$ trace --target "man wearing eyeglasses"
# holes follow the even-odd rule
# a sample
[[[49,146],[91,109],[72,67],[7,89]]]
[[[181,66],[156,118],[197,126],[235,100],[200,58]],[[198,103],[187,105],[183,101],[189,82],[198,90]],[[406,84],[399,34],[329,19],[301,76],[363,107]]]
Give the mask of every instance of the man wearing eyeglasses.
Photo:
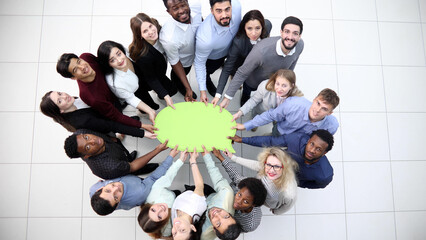
[[[292,133],[283,135],[276,137],[270,136],[240,137],[236,135],[233,137],[228,137],[235,142],[243,143],[254,146],[263,147],[276,146],[287,147],[287,151],[298,164],[299,166],[299,171],[297,174],[298,182],[298,186],[304,188],[309,188],[313,189],[320,188],[324,188],[332,181],[333,175],[333,169],[325,154],[332,149],[334,142],[333,136],[329,131],[321,129],[314,131],[309,135],[305,133]]]

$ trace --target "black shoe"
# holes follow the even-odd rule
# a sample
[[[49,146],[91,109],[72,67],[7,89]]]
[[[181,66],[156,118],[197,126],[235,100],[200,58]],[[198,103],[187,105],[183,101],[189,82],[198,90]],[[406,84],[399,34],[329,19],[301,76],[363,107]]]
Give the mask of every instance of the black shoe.
[[[138,121],[140,121],[140,117],[138,116],[131,116],[130,118],[134,119]]]
[[[137,155],[137,151],[132,151],[129,155],[131,160],[129,161],[134,161],[132,160],[136,159]]]
[[[210,95],[214,97],[216,93],[217,88],[216,87],[210,79],[207,79],[206,82],[206,86],[208,91]]]
[[[174,192],[176,197],[180,195],[181,193],[181,191],[179,190],[172,190],[170,191]]]
[[[243,106],[250,98],[250,96],[244,95],[242,95],[240,103],[240,106]]]
[[[185,183],[184,187],[186,192],[187,191],[189,190],[194,191],[195,189],[195,185],[186,185]]]
[[[154,171],[159,165],[158,163],[149,163],[147,164],[142,168],[132,173],[134,175],[138,175],[150,173]]]

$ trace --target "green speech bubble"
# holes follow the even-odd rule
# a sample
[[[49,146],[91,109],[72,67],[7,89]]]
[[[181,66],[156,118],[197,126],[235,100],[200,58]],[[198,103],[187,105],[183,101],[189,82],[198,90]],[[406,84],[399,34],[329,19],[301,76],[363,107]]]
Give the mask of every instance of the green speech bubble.
[[[235,121],[231,122],[233,116],[225,108],[221,113],[219,106],[213,108],[213,105],[209,103],[207,107],[203,102],[182,102],[174,104],[175,110],[170,107],[166,107],[157,114],[155,121],[155,126],[160,130],[156,131],[158,140],[162,143],[168,139],[168,147],[173,148],[178,144],[178,150],[183,151],[188,147],[188,152],[192,152],[195,146],[198,152],[203,152],[202,145],[204,145],[208,151],[212,151],[212,146],[219,150],[223,150],[228,149],[230,152],[235,153],[230,139],[227,139],[227,136],[235,136],[236,130],[230,128],[236,125]]]

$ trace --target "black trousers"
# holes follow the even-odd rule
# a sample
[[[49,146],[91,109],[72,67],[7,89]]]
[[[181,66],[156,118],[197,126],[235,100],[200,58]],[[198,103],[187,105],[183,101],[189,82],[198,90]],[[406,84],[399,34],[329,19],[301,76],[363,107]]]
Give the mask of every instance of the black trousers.
[[[227,57],[225,57],[218,59],[214,60],[208,59],[206,62],[206,83],[211,82],[212,82],[210,76],[212,74],[218,69],[223,66],[224,62],[226,58]]]
[[[175,85],[180,93],[185,96],[186,92],[186,90],[180,79],[176,73],[172,69],[170,73],[171,79],[171,80]],[[193,66],[188,66],[190,67],[184,67],[184,71],[187,76],[189,73],[192,67]]]

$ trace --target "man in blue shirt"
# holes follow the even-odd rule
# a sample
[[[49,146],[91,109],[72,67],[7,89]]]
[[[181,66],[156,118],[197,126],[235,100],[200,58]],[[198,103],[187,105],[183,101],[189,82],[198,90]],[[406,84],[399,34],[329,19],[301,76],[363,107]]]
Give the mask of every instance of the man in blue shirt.
[[[121,209],[128,210],[134,207],[139,206],[145,202],[147,197],[149,194],[152,186],[160,177],[164,175],[172,163],[174,158],[178,152],[176,147],[170,153],[168,157],[163,162],[151,175],[144,179],[138,177],[133,175],[128,175],[106,181],[102,180],[93,185],[90,189],[91,204],[94,211],[98,214],[104,216],[110,214],[116,209]]]
[[[238,30],[239,25],[241,21],[241,5],[239,0],[226,0],[210,0],[211,12],[199,27],[196,34],[196,40],[195,59],[194,63],[196,72],[196,77],[199,87],[201,101],[207,104],[208,100],[206,90],[208,90],[210,95],[214,96],[216,92],[216,88],[210,79],[210,75],[223,65],[224,60],[228,53],[229,48]]]
[[[333,90],[326,88],[321,91],[312,103],[304,97],[290,97],[274,109],[271,109],[257,116],[251,120],[243,124],[238,124],[234,127],[238,130],[250,129],[267,124],[271,122],[276,122],[272,134],[277,136],[294,132],[302,132],[308,134],[317,129],[324,129],[328,131],[332,134],[335,134],[339,126],[337,119],[331,115],[340,102],[339,98]]]
[[[239,137],[240,136],[228,137],[236,142],[249,144],[253,146],[264,147],[276,146],[287,147],[286,152],[290,154],[294,160],[299,164],[299,171],[297,174],[298,182],[298,186],[304,188],[309,188],[313,189],[318,188],[324,188],[332,181],[333,175],[333,169],[328,160],[325,154],[332,149],[334,142],[333,135],[326,130],[320,129],[312,132],[310,136],[304,133],[294,133],[283,135],[276,137],[271,136]]]

